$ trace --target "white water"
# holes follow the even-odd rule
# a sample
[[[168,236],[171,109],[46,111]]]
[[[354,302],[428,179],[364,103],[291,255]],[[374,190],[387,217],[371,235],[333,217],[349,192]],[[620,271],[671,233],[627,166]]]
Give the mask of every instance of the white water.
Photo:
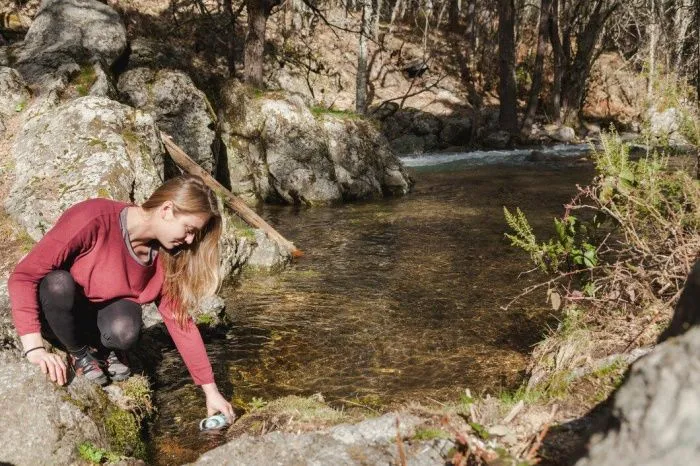
[[[483,165],[497,163],[523,163],[529,155],[536,151],[547,156],[554,156],[562,158],[572,157],[572,158],[587,154],[591,149],[590,144],[561,144],[553,146],[525,149],[505,150],[477,151],[453,153],[430,153],[414,155],[399,156],[400,160],[408,167],[423,167],[440,165],[458,162],[462,165]]]

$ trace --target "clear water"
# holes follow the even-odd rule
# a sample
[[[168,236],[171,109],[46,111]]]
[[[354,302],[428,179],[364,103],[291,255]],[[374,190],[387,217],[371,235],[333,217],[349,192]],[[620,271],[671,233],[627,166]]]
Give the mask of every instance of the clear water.
[[[575,192],[575,184],[590,181],[592,170],[579,153],[554,163],[525,163],[518,157],[474,164],[475,157],[463,157],[410,169],[416,183],[413,193],[402,198],[324,208],[265,207],[264,217],[306,254],[282,274],[239,281],[223,291],[233,326],[225,334],[211,336],[206,343],[223,394],[248,401],[255,397],[267,400],[290,394],[309,395],[320,392],[329,402],[381,410],[409,400],[455,400],[466,387],[476,392],[515,388],[522,380],[528,353],[554,319],[542,296],[529,296],[503,311],[502,307],[525,286],[542,277],[520,273],[529,268],[527,255],[509,246],[503,234],[506,230],[502,208],[520,206],[539,232],[549,231],[553,217],[562,213],[562,206]],[[204,451],[225,441],[225,437],[199,435],[196,423],[205,416],[203,395],[192,384],[174,349],[164,356],[157,378],[159,416],[152,430],[155,452],[160,464],[176,464],[193,460]]]

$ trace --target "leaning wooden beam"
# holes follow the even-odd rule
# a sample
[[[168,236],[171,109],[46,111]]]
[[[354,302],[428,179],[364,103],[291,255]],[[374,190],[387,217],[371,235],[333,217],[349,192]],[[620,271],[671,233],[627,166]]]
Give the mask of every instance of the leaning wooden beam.
[[[299,257],[303,255],[303,252],[295,247],[294,244],[285,238],[264,220],[243,201],[228,190],[217,181],[195,162],[178,146],[174,142],[170,136],[165,133],[161,132],[161,138],[172,159],[184,170],[189,173],[201,177],[208,186],[223,198],[226,203],[233,209],[236,214],[253,227],[261,229],[273,240],[283,248],[289,251],[293,257]]]

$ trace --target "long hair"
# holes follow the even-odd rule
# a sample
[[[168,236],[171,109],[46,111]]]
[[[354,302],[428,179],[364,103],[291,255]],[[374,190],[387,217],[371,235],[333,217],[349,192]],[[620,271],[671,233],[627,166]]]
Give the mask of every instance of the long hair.
[[[220,284],[219,267],[219,240],[222,228],[222,223],[215,195],[204,183],[200,177],[186,174],[168,180],[162,185],[142,204],[142,208],[148,211],[158,208],[166,201],[170,201],[174,204],[173,214],[207,214],[211,217],[204,227],[198,232],[191,245],[185,245],[174,252],[161,246],[159,254],[165,273],[162,295],[171,301],[174,316],[181,329],[185,326],[191,310],[197,309],[202,299],[216,293]]]

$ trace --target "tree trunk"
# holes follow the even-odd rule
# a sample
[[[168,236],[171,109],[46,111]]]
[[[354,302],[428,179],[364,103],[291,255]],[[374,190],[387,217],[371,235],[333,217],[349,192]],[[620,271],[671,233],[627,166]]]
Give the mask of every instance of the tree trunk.
[[[583,30],[576,38],[576,54],[572,63],[566,67],[566,72],[562,84],[563,89],[562,98],[562,115],[564,123],[570,126],[575,127],[579,125],[579,116],[585,97],[588,80],[592,64],[598,53],[597,44],[605,25],[612,14],[619,6],[618,1],[614,2],[607,9],[603,9],[604,0],[598,0],[588,22]]]
[[[561,123],[561,99],[562,81],[564,73],[564,68],[565,58],[559,28],[559,0],[553,0],[552,9],[549,19],[549,37],[553,52],[553,78],[551,94],[551,104],[552,120],[556,123]]]
[[[244,59],[245,68],[244,77],[245,82],[259,88],[263,88],[263,74],[264,52],[266,25],[267,19],[270,14],[273,7],[280,4],[282,0],[246,0],[246,5],[248,16],[248,30],[245,42]]]
[[[360,0],[362,11],[358,50],[358,61],[356,79],[356,112],[360,114],[366,114],[367,108],[367,52],[367,36],[369,32],[369,24],[372,15],[371,8],[371,0]]]
[[[539,99],[539,95],[542,87],[544,58],[546,50],[547,34],[549,26],[550,16],[552,4],[552,0],[541,0],[540,9],[537,49],[533,73],[533,79],[526,111],[522,127],[522,131],[527,134],[529,133],[537,111]]]
[[[459,20],[460,6],[461,0],[449,0],[448,15],[448,27],[451,32],[456,32],[459,28]]]
[[[651,0],[651,9],[650,7],[651,20],[649,27],[650,42],[649,47],[649,69],[647,87],[647,98],[651,98],[654,86],[654,76],[656,68],[656,49],[658,40],[659,32],[658,18],[657,17],[655,0]]]
[[[499,90],[500,105],[499,120],[500,129],[512,132],[517,132],[517,123],[515,65],[515,40],[514,36],[515,20],[515,15],[514,0],[499,0],[499,23],[498,27],[499,45],[499,71],[500,75]]]

